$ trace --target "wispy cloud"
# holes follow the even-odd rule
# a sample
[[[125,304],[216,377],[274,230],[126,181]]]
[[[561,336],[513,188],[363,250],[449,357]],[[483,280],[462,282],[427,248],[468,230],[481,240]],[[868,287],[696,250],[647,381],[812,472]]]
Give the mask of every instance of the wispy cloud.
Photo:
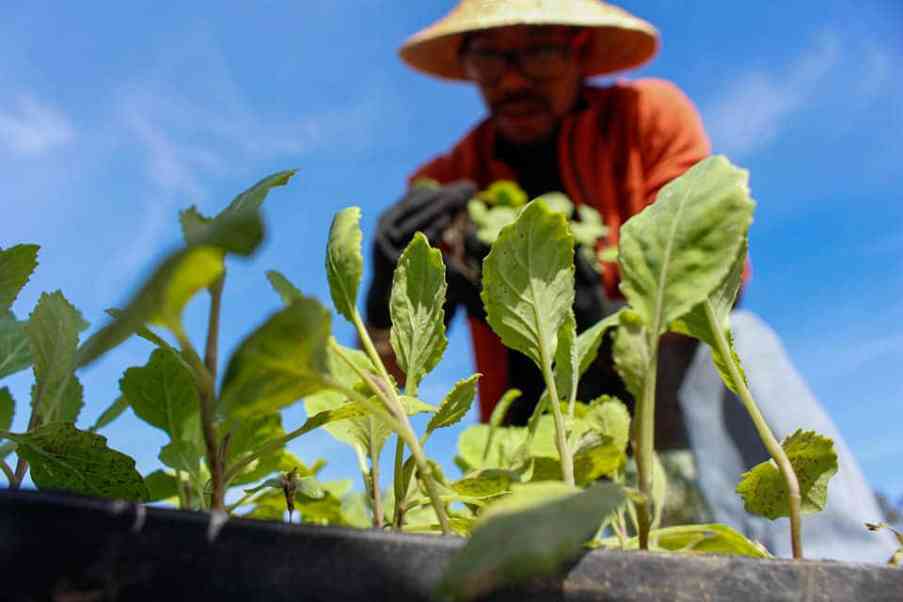
[[[778,136],[781,128],[792,115],[803,108],[806,102],[815,92],[819,84],[838,62],[840,44],[837,36],[829,32],[824,32],[811,47],[790,64],[773,70],[755,69],[742,73],[727,85],[726,89],[702,111],[715,146],[720,151],[735,154],[745,154],[766,146]]]
[[[0,148],[15,156],[22,157],[37,157],[71,142],[75,137],[75,128],[64,113],[50,105],[39,100],[28,94],[24,94],[15,99],[9,108],[0,107]]]

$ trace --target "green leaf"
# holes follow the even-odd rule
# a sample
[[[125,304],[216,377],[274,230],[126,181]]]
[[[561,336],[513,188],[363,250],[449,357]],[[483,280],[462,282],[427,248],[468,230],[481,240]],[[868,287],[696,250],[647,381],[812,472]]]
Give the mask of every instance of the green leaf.
[[[32,360],[28,336],[25,330],[26,322],[16,320],[11,311],[0,315],[0,379],[30,367]]]
[[[517,182],[510,180],[498,180],[490,184],[486,190],[482,191],[478,194],[478,198],[491,206],[516,208],[526,205],[529,199],[526,193]]]
[[[156,470],[145,478],[144,482],[148,492],[145,502],[150,503],[162,501],[178,497],[178,482],[174,476],[161,470]]]
[[[161,348],[171,350],[178,353],[178,350],[148,328],[143,326],[134,331],[136,335]],[[118,319],[124,315],[124,311],[114,308],[108,308],[105,312],[114,319]]]
[[[611,439],[604,438],[595,444],[590,444],[580,448],[574,455],[574,466],[575,482],[581,486],[586,486],[602,477],[615,473],[624,463],[626,455],[623,449],[619,448]],[[560,462],[557,472],[560,476]]]
[[[606,236],[608,230],[605,226],[599,212],[594,208],[585,204],[581,204],[576,209],[581,221],[571,222],[570,226],[575,238],[575,244],[587,250],[594,250],[598,240]]]
[[[576,345],[579,370],[579,374],[581,377],[595,360],[606,332],[619,324],[621,310],[609,315],[578,335],[576,341]]]
[[[0,315],[9,310],[20,292],[27,282],[37,265],[37,257],[39,246],[32,244],[19,244],[4,250],[0,250]]]
[[[323,425],[326,431],[337,440],[351,446],[356,452],[359,463],[364,470],[365,458],[371,457],[371,447],[374,451],[373,456],[376,462],[392,430],[387,421],[377,416],[373,416],[363,411],[363,415],[340,421],[330,421]],[[343,394],[331,391],[325,391],[312,395],[307,396],[303,402],[309,415],[314,416],[327,411],[338,411],[347,405],[347,399]],[[374,403],[382,403],[374,397]],[[356,403],[354,407],[360,408]]]
[[[713,361],[725,385],[734,392],[739,392],[728,367],[728,361],[733,361],[742,378],[746,378],[733,344],[733,339],[730,328],[730,314],[740,289],[747,251],[747,245],[744,241],[728,275],[710,297],[692,309],[689,313],[672,323],[671,330],[699,339],[709,345],[712,349]],[[720,353],[715,331],[708,317],[707,309],[711,311],[715,321],[714,328],[719,329],[728,342],[732,358],[726,358]]]
[[[574,288],[573,238],[562,215],[553,213],[541,202],[534,201],[528,204],[521,213],[516,222],[504,228],[483,263],[483,289],[481,293],[489,324],[506,346],[526,354],[542,369],[549,368],[557,346],[558,333],[573,304]]]
[[[450,561],[436,592],[438,596],[459,600],[467,600],[490,593],[499,588],[514,585],[531,578],[558,574],[566,564],[583,552],[585,543],[594,536],[604,518],[616,510],[625,500],[621,486],[609,483],[594,486],[580,493],[561,496],[551,500],[546,496],[535,495],[522,507],[518,491],[489,507],[466,544]],[[504,511],[491,511],[503,505]],[[545,490],[552,484],[543,484]]]
[[[406,390],[415,396],[421,379],[439,363],[447,345],[444,318],[444,305],[446,294],[445,268],[440,250],[431,248],[425,236],[418,232],[401,255],[394,273],[389,309],[391,318],[390,342],[399,366],[406,375]]]
[[[266,272],[267,278],[273,288],[281,298],[281,299],[286,306],[298,299],[303,298],[303,295],[298,288],[293,285],[283,274],[274,270]]]
[[[262,413],[269,413],[291,404],[300,398],[320,390],[328,377],[327,362],[327,345],[330,335],[330,316],[327,310],[314,299],[301,298],[274,314],[260,327],[243,341],[229,361],[224,380],[221,397],[224,410],[229,414],[245,416]]]
[[[156,323],[181,332],[181,314],[184,307],[194,294],[209,287],[222,275],[224,268],[222,251],[211,246],[193,247],[174,253],[162,262],[117,317],[90,337],[78,351],[78,366],[85,366],[121,343],[148,323]]]
[[[602,436],[610,438],[614,446],[622,452],[626,450],[629,439],[631,417],[626,405],[616,398],[604,395],[592,401],[590,409],[583,419],[589,431]]]
[[[525,442],[527,435],[527,429],[522,427],[497,427],[491,428],[486,424],[477,424],[464,429],[458,437],[456,463],[465,473],[482,468],[513,468],[517,451]],[[492,446],[486,446],[490,441],[490,433]]]
[[[15,407],[15,401],[8,387],[3,387],[0,391],[0,431],[8,431],[11,427],[14,415]]]
[[[326,257],[326,269],[333,303],[337,311],[351,322],[355,321],[358,288],[363,270],[363,258],[361,252],[362,234],[360,228],[361,210],[357,207],[349,207],[336,214],[331,225]]]
[[[221,219],[236,215],[240,215],[248,211],[255,211],[259,209],[269,193],[273,188],[287,185],[297,172],[297,168],[274,173],[262,179],[248,189],[236,196],[224,210],[215,219]]]
[[[72,423],[57,422],[44,425],[26,434],[10,434],[9,438],[18,443],[17,454],[30,463],[32,480],[39,489],[58,489],[102,497],[141,501],[147,497],[147,491],[140,475],[135,469],[135,461],[123,453],[111,449],[106,446],[106,437],[77,429]]]
[[[613,357],[616,369],[623,380],[628,391],[638,400],[642,397],[646,376],[650,370],[656,369],[651,364],[651,351],[649,341],[649,334],[639,315],[631,310],[621,310],[620,315],[620,325],[615,334],[613,350]]]
[[[242,458],[245,454],[256,451],[262,445],[281,440],[285,436],[280,413],[257,416],[244,416],[228,421],[222,431],[230,434],[226,465],[230,466]],[[285,452],[283,445],[278,447],[268,447],[268,453],[261,455],[230,481],[229,485],[236,486],[254,482],[279,469]]]
[[[160,461],[165,465],[175,470],[183,471],[187,473],[194,482],[200,479],[200,460],[204,456],[204,452],[194,441],[178,440],[170,442],[162,448],[159,454]]]
[[[675,552],[699,554],[707,553],[734,556],[743,556],[757,558],[772,558],[771,554],[760,543],[752,541],[730,527],[722,524],[693,525],[670,527],[654,530],[650,534],[650,538],[655,542],[655,546],[660,549]]]
[[[487,469],[470,473],[461,479],[449,484],[448,488],[458,496],[472,500],[486,499],[500,496],[510,491],[512,482],[516,481],[516,476],[512,471],[496,469]]]
[[[580,379],[576,340],[577,334],[576,330],[577,326],[572,308],[567,314],[558,333],[558,343],[555,355],[554,371],[558,395],[560,403],[567,403],[571,401],[571,396],[574,395],[576,400],[577,387]]]
[[[427,434],[437,429],[451,426],[459,422],[469,411],[476,393],[477,382],[481,375],[475,374],[467,378],[456,382],[453,388],[445,398],[439,408],[438,412],[432,417],[427,426]]]
[[[146,365],[142,367],[133,367],[126,370],[119,384],[122,394],[128,401],[137,416],[151,425],[163,430],[174,441],[187,438],[185,431],[187,420],[199,412],[200,402],[193,374],[174,352],[164,349],[156,349],[152,353]]]
[[[747,189],[748,173],[733,166],[723,156],[713,156],[699,162],[680,177],[667,184],[659,193],[655,202],[626,222],[620,229],[619,258],[621,278],[621,290],[631,306],[637,311],[654,336],[662,334],[673,321],[683,316],[710,296],[726,278],[746,238],[754,206]]]
[[[91,432],[95,432],[108,425],[118,418],[129,406],[129,400],[121,395],[108,406],[89,429]]]
[[[67,301],[60,291],[42,294],[25,327],[29,339],[36,383],[32,389],[32,407],[41,423],[61,421],[74,422],[83,406],[83,388],[74,374],[79,330],[84,321],[78,310]]]
[[[838,471],[838,463],[833,441],[812,431],[797,430],[794,434],[783,441],[782,445],[797,476],[799,483],[801,499],[801,512],[805,514],[817,512],[823,509],[827,500],[827,489],[829,480]],[[735,491],[743,498],[746,511],[755,514],[764,516],[772,520],[789,515],[789,508],[787,487],[783,477],[772,459],[758,465],[743,475]]]
[[[209,226],[213,222],[213,218],[206,217],[197,210],[195,206],[192,206],[187,209],[179,212],[179,219],[184,240],[187,245],[193,245],[204,239]]]

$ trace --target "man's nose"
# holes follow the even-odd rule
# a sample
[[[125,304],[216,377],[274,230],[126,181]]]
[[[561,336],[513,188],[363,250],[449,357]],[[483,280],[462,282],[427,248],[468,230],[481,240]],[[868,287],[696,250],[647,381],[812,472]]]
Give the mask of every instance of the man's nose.
[[[520,90],[531,87],[532,83],[523,73],[519,65],[509,62],[506,66],[497,85],[498,90],[506,92],[516,90]]]

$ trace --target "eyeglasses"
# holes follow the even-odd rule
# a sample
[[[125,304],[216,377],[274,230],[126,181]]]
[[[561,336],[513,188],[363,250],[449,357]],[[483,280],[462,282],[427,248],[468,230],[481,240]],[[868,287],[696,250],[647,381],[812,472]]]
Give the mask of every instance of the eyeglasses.
[[[466,74],[469,78],[482,84],[492,86],[500,81],[509,65],[515,65],[523,76],[535,81],[549,80],[558,78],[567,66],[572,50],[572,45],[540,45],[512,51],[503,51],[474,48],[465,48],[462,52],[462,63]]]

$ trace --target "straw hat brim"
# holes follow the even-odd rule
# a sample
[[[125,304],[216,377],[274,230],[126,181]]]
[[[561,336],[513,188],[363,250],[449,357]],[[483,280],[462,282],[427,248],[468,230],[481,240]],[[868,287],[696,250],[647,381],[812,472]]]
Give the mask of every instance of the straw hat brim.
[[[427,74],[451,80],[468,80],[460,63],[459,50],[465,34],[500,27],[520,25],[558,25],[585,28],[591,33],[583,59],[584,74],[588,76],[603,75],[637,67],[648,61],[657,53],[659,46],[659,34],[651,24],[617,7],[595,0],[573,0],[566,2],[559,0],[462,0],[447,16],[412,36],[404,43],[399,52],[402,59],[413,68]]]

